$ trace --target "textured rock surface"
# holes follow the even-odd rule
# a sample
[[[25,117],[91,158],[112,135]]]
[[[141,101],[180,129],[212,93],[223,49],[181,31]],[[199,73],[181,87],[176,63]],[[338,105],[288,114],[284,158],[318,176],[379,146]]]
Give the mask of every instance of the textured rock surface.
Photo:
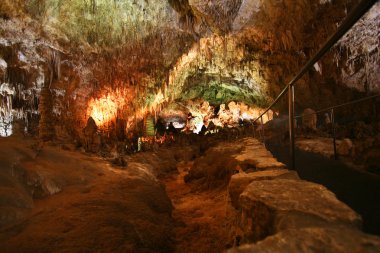
[[[53,51],[60,56],[59,66],[63,76],[51,87],[54,101],[53,112],[59,121],[66,122],[64,126],[78,138],[77,129],[82,128],[93,110],[91,102],[98,102],[109,96],[115,101],[128,127],[135,127],[134,123],[141,120],[147,112],[158,112],[173,101],[203,98],[214,105],[227,104],[232,101],[244,102],[254,108],[263,108],[278,94],[285,84],[332,33],[359,0],[315,1],[309,0],[289,1],[226,0],[198,1],[156,1],[154,5],[144,0],[128,1],[116,1],[112,4],[94,1],[92,8],[81,0],[71,4],[63,2],[58,7],[50,1],[36,1],[28,2],[7,0],[0,8],[1,23],[0,54],[0,80],[5,81],[17,89],[17,112],[29,113],[22,117],[28,124],[27,118],[37,114],[37,102],[42,84],[48,79],[48,57]],[[377,74],[379,66],[377,37],[379,33],[378,19],[379,7],[378,3],[365,19],[299,81],[296,88],[297,106],[301,108],[327,107],[378,90]],[[368,105],[353,108],[359,113],[366,114]],[[118,114],[114,108],[109,114]]]
[[[243,169],[259,170],[283,169],[286,168],[285,164],[277,161],[277,159],[273,158],[272,154],[263,146],[263,144],[256,139],[252,138],[247,138],[242,141],[245,145],[245,147],[240,153],[235,155],[235,159],[239,162],[239,164]]]
[[[233,208],[240,209],[239,199],[240,195],[246,188],[251,182],[256,181],[262,180],[283,179],[299,179],[297,172],[283,169],[279,169],[277,170],[268,170],[248,173],[244,173],[244,172],[236,174],[232,176],[229,184],[228,189],[229,194]]]
[[[237,171],[242,170],[241,172],[246,171],[250,171],[275,170],[273,169],[283,170],[286,166],[275,159],[270,152],[266,150],[262,143],[261,143],[256,139],[250,137],[230,142],[218,142],[217,145],[210,148],[205,152],[205,154],[195,160],[194,163],[185,179],[189,181],[201,179],[206,181],[208,185],[213,184],[214,186],[219,185],[227,185],[232,175]],[[206,145],[206,141],[202,144]]]
[[[302,114],[302,126],[306,128],[307,129],[316,130],[317,124],[317,115],[316,115],[314,110],[310,108],[308,108],[304,110]]]
[[[243,144],[234,142],[233,143],[221,142],[215,146],[208,149],[203,156],[200,157],[195,160],[194,163],[190,169],[188,175],[185,176],[185,181],[188,182],[194,180],[200,180],[208,187],[218,187],[227,185],[231,176],[237,168],[238,162],[232,156],[238,153],[243,149]]]
[[[341,73],[342,81],[349,87],[365,92],[380,92],[380,85],[378,81],[380,77],[380,71],[379,56],[374,52],[379,52],[378,44],[374,40],[380,36],[380,5],[378,2],[372,9],[370,13],[366,15],[366,18],[361,20],[356,24],[354,26],[349,33],[344,36],[340,41],[337,46],[340,50],[347,51],[348,55],[345,56],[337,54],[336,63],[342,67]],[[363,80],[360,84],[357,80]],[[365,61],[359,60],[365,58]],[[358,64],[359,61],[363,63]]]
[[[46,145],[36,155],[36,151],[27,147],[25,143],[34,144],[29,139],[25,139],[23,144],[13,136],[0,142],[0,206],[0,243],[2,252],[48,252],[57,251],[78,252],[92,250],[106,252],[170,252],[172,247],[170,239],[173,223],[171,216],[172,206],[164,188],[157,179],[158,170],[165,168],[165,164],[158,166],[148,160],[146,163],[131,163],[127,170],[114,169],[107,163],[100,159],[76,152],[71,152]]]
[[[326,157],[331,158],[334,156],[334,152],[333,139],[331,138],[317,137],[311,138],[297,138],[296,143],[297,148],[304,150],[304,151],[316,153]],[[346,156],[350,155],[354,147],[353,142],[349,139],[344,139],[342,140],[336,140],[337,153],[342,156]]]
[[[277,179],[279,180],[271,180],[255,181],[250,184],[240,196],[240,202],[243,212],[242,224],[246,237],[250,240],[256,241],[283,230],[294,228],[324,226],[333,224],[355,228],[361,228],[361,217],[343,203],[337,200],[334,194],[321,185],[299,180]]]
[[[340,155],[344,156],[348,156],[352,150],[353,144],[351,140],[346,138],[347,139],[343,139],[337,146],[337,153]]]
[[[320,252],[329,253],[344,253],[348,252],[353,253],[375,253],[380,251],[380,237],[369,235],[356,230],[347,229],[343,230],[337,228],[327,227],[319,227],[317,228],[291,229],[279,233],[255,244],[242,246],[238,248],[230,249],[228,253],[286,253],[290,252],[305,253],[316,253]]]
[[[308,152],[312,152],[315,153],[320,154],[326,157],[331,158],[334,156],[333,139],[331,138],[325,138],[319,137],[321,138],[314,138],[310,139],[302,138],[297,138],[296,143],[297,148],[304,150]],[[341,143],[338,139],[337,144]]]

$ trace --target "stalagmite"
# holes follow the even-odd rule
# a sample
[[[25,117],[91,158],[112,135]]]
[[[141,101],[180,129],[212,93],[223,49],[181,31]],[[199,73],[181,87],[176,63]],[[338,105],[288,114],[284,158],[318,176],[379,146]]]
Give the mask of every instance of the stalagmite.
[[[40,95],[39,103],[38,107],[40,115],[39,128],[39,136],[43,141],[47,141],[51,140],[54,136],[54,130],[52,114],[53,103],[52,98],[52,94],[47,84],[42,89]]]

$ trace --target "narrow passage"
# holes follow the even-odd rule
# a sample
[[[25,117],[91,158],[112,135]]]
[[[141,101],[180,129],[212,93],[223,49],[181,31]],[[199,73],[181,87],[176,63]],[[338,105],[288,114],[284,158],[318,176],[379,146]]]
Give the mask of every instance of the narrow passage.
[[[178,166],[178,172],[173,172],[163,179],[163,182],[166,186],[167,193],[171,199],[174,207],[173,217],[176,221],[176,225],[174,229],[174,236],[175,252],[197,252],[202,253],[223,252],[228,243],[228,229],[226,220],[227,196],[227,192],[226,188],[220,189],[204,190],[195,183],[185,183],[184,178],[191,163],[182,163]]]

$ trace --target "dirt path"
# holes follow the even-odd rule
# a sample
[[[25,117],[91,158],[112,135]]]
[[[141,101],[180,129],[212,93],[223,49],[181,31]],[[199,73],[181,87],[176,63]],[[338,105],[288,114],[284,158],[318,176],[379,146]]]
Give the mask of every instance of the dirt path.
[[[188,166],[184,165],[179,167],[179,171],[169,175],[162,181],[166,186],[166,190],[173,203],[174,207],[173,217],[177,222],[174,233],[175,252],[196,252],[203,253],[222,252],[229,245],[228,227],[226,219],[227,197],[227,189],[211,190],[200,190],[195,184],[185,184],[184,179],[185,171]]]

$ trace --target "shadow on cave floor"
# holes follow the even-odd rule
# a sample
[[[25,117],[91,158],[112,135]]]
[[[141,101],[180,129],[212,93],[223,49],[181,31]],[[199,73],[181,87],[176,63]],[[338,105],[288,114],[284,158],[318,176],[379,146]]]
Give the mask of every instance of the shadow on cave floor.
[[[363,228],[364,232],[380,235],[380,177],[378,176],[356,170],[348,167],[341,162],[326,158],[318,154],[296,150],[296,169],[299,175],[302,179],[321,184],[325,186],[336,194],[337,198],[344,202],[361,215],[363,219]],[[289,165],[288,146],[284,143],[279,143],[272,140],[266,143],[267,148],[279,161]]]

